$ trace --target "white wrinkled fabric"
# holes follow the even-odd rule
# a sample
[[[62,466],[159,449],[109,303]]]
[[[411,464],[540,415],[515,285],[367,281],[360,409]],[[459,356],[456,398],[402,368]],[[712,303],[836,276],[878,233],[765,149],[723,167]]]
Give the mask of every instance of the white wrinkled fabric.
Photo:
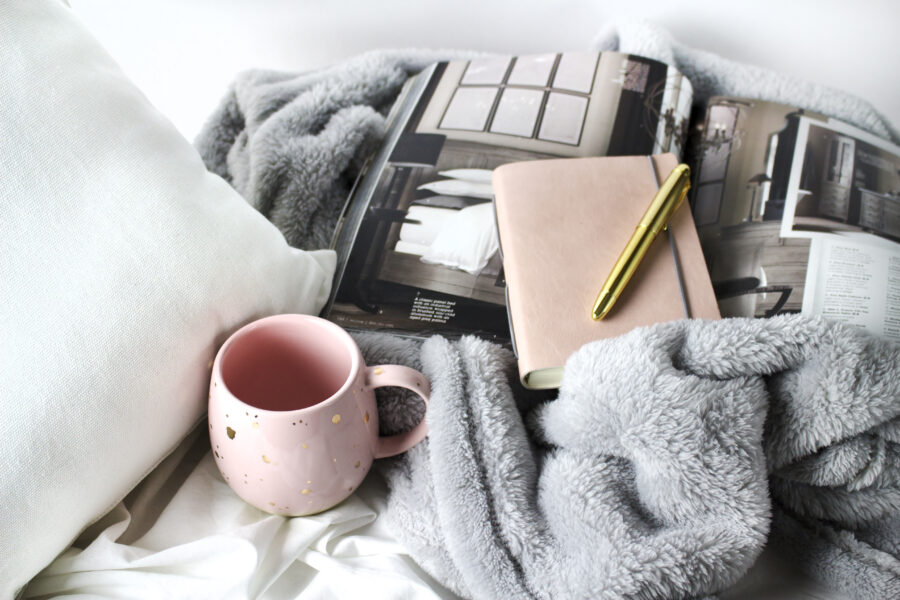
[[[264,513],[243,502],[224,482],[210,455],[205,429],[201,428],[162,464],[139,487],[42,572],[27,586],[23,598],[65,595],[88,595],[95,598],[146,599],[170,598],[265,599],[393,598],[428,599],[455,597],[432,580],[411,559],[377,515],[383,511],[386,496],[383,483],[374,471],[355,494],[334,509],[309,517],[285,518]]]

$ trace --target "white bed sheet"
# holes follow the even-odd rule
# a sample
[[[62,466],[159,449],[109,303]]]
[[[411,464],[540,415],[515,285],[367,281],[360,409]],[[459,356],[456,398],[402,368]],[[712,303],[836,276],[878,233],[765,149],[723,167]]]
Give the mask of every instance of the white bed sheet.
[[[426,600],[459,598],[420,569],[392,534],[383,517],[387,494],[386,486],[374,469],[354,494],[334,509],[309,517],[284,518],[259,511],[236,496],[221,477],[210,454],[205,422],[167,458],[121,503],[87,531],[28,585],[21,598],[40,599],[57,597],[134,600],[187,599],[331,600],[348,598]],[[850,600],[844,594],[822,589],[811,582],[796,577],[777,556],[765,552],[743,580],[721,594],[722,600],[781,600],[804,598],[811,600]]]
[[[32,581],[23,594],[24,599],[68,595],[97,598],[141,599],[176,598],[268,599],[395,598],[419,599],[456,598],[419,568],[392,535],[380,515],[385,507],[386,487],[374,470],[355,494],[334,509],[309,517],[285,518],[258,511],[238,498],[223,480],[211,457],[205,425],[193,434],[125,499]]]

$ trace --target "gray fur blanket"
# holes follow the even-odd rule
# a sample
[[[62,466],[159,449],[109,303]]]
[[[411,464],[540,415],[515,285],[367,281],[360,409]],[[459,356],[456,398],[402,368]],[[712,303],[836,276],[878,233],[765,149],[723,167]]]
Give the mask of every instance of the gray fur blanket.
[[[438,581],[462,596],[480,598],[694,598],[723,592],[741,578],[768,544],[825,586],[857,598],[900,598],[900,348],[846,326],[794,316],[765,320],[685,321],[638,329],[622,337],[586,345],[569,359],[557,398],[526,393],[515,383],[513,359],[506,349],[472,337],[451,341],[435,336],[424,343],[368,333],[356,336],[370,363],[396,362],[420,368],[433,382],[429,439],[400,457],[380,462],[390,490],[386,515],[412,556]],[[298,247],[325,247],[358,168],[384,132],[384,114],[406,77],[447,52],[382,52],[368,54],[324,70],[300,75],[255,71],[240,75],[196,142],[209,168],[227,179]],[[630,24],[597,37],[597,47],[640,53],[675,64],[693,80],[698,99],[723,92],[797,104],[841,118],[898,142],[896,131],[865,103],[854,97],[679,46],[658,29]],[[379,399],[384,432],[399,430],[419,419],[421,406],[399,393]]]
[[[620,338],[587,344],[569,359],[557,399],[528,398],[514,383],[512,356],[488,342],[469,337],[453,343],[437,336],[421,344],[369,334],[357,338],[373,362],[399,362],[419,367],[433,383],[429,442],[381,465],[391,488],[388,514],[417,562],[462,596],[485,598],[693,598],[722,591],[740,578],[759,555],[770,533],[777,546],[828,588],[844,590],[851,598],[894,598],[900,591],[897,526],[900,497],[900,348],[842,325],[792,316],[761,320],[685,321],[636,330]],[[386,423],[402,429],[415,419],[398,400],[384,402]]]

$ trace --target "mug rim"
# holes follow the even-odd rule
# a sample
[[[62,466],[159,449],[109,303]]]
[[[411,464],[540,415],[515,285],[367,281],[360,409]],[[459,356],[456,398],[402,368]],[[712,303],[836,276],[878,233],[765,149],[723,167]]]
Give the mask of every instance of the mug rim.
[[[352,385],[361,367],[361,355],[358,347],[348,332],[338,325],[326,319],[313,315],[294,313],[284,313],[264,317],[252,321],[244,325],[230,335],[220,348],[214,361],[212,373],[213,378],[222,383],[222,387],[229,397],[241,405],[259,413],[275,415],[286,415],[311,411],[336,402]],[[314,323],[330,330],[340,338],[350,353],[351,363],[350,371],[341,386],[330,396],[316,403],[309,406],[287,410],[272,410],[254,406],[239,398],[226,384],[222,371],[221,364],[225,359],[232,345],[240,338],[252,331],[266,325],[272,321],[288,321]]]

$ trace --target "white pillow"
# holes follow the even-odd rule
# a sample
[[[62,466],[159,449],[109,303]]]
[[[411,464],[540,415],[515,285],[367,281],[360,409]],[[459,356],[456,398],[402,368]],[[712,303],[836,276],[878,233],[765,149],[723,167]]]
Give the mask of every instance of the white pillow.
[[[421,256],[425,254],[429,247],[428,245],[418,244],[399,240],[395,245],[394,249],[396,252]]]
[[[445,177],[466,181],[479,183],[492,184],[492,179],[493,171],[489,169],[460,168],[443,171],[439,171],[438,174]]]
[[[333,252],[307,253],[289,248],[280,233],[223,181],[207,172],[194,148],[143,97],[67,8],[57,0],[7,0],[0,3],[0,508],[0,598],[9,598],[90,524],[117,503],[203,418],[207,398],[209,369],[214,353],[230,331],[255,318],[281,312],[318,313],[327,297],[335,263]]]
[[[451,218],[457,211],[452,209],[413,205],[408,208],[406,218],[410,220],[419,221],[415,223],[403,223],[400,228],[399,239],[405,242],[424,245],[430,245]]]
[[[476,275],[486,266],[490,258],[500,248],[494,219],[492,203],[489,202],[468,207],[457,211],[438,235],[420,260],[427,263],[438,264],[460,269]]]
[[[416,189],[432,191],[436,194],[452,196],[465,196],[490,200],[493,196],[493,192],[491,183],[476,182],[456,179],[446,179],[431,182],[419,185]]]

